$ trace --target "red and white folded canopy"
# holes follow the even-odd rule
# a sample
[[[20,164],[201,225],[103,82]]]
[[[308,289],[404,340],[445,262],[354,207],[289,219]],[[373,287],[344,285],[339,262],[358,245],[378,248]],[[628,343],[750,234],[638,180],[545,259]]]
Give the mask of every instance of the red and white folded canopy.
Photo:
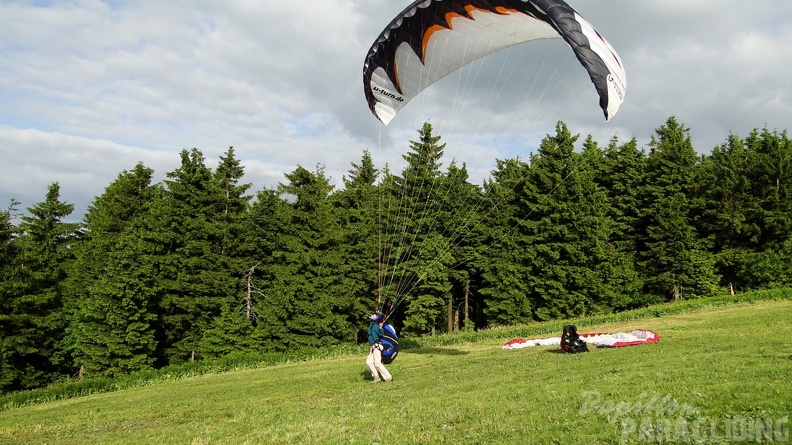
[[[622,347],[653,343],[659,342],[660,338],[656,331],[636,329],[628,333],[621,332],[617,333],[601,333],[579,334],[580,338],[589,345],[593,345],[599,347]],[[503,345],[502,349],[518,349],[535,346],[558,346],[561,342],[561,336],[525,340],[521,338],[514,339],[507,342]]]

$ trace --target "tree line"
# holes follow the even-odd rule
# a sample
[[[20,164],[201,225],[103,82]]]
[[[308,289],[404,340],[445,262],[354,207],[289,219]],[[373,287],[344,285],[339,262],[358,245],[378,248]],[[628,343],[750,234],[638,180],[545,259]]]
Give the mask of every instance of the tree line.
[[[577,138],[561,121],[528,158],[498,159],[489,179],[479,186],[470,182],[465,164],[440,165],[445,146],[426,122],[403,155],[406,165],[399,173],[377,168],[366,151],[343,178],[344,187],[336,191],[320,165],[313,172],[298,165],[280,185],[251,194],[240,162],[231,147],[212,171],[198,149],[181,151],[181,165],[159,183],[153,183],[153,170],[141,164],[121,173],[92,203],[80,223],[65,222],[75,206],[61,201],[59,184],[50,184],[45,199],[20,216],[14,199],[0,217],[0,391],[34,388],[75,374],[113,376],[195,360],[361,342],[365,315],[383,307],[392,312],[391,319],[405,333],[420,335],[618,311],[672,300],[790,285],[792,265],[792,145],[785,132],[755,130],[745,137],[730,135],[707,156],[695,153],[687,128],[671,116],[653,135],[645,151],[635,139],[598,144],[589,135],[576,151]]]

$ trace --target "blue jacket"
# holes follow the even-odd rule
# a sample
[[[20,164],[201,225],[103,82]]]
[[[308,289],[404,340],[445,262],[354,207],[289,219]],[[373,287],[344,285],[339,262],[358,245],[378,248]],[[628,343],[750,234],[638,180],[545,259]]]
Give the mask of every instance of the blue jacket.
[[[384,335],[384,330],[379,324],[375,322],[371,322],[368,329],[368,341],[369,345],[373,345],[379,341]]]

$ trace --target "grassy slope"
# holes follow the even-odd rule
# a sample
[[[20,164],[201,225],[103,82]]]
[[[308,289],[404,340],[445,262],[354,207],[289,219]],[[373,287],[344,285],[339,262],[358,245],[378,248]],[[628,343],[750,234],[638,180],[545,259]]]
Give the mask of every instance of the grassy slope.
[[[684,314],[586,327],[581,332],[612,332],[643,328],[656,330],[662,338],[659,344],[617,349],[595,349],[588,354],[565,355],[548,346],[504,352],[500,346],[511,337],[483,339],[476,342],[405,350],[390,367],[395,382],[369,385],[363,356],[333,358],[198,377],[133,389],[13,409],[0,413],[0,444],[129,444],[152,443],[196,444],[321,443],[434,443],[560,443],[593,444],[618,443],[623,433],[612,409],[618,405],[631,411],[619,419],[658,426],[665,418],[677,419],[680,413],[691,423],[698,418],[716,419],[721,426],[732,415],[761,419],[780,419],[792,415],[792,345],[788,340],[792,317],[792,301],[732,305]],[[660,413],[635,413],[636,405],[655,399],[647,405]],[[635,434],[625,436],[630,440],[646,439]],[[788,434],[789,424],[781,424]]]

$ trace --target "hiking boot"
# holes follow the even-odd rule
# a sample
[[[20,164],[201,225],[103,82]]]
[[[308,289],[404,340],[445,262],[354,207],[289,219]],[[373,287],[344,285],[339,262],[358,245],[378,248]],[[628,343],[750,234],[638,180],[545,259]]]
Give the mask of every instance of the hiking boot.
[[[381,381],[379,377],[380,376],[376,376],[372,379],[374,380],[370,383],[377,383]]]

